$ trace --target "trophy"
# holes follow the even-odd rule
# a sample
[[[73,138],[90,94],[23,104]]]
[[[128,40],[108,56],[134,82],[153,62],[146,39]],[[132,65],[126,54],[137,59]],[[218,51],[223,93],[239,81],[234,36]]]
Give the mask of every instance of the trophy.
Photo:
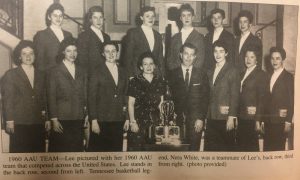
[[[166,92],[165,99],[162,103],[161,106],[161,113],[160,117],[161,121],[158,126],[155,127],[155,134],[154,132],[155,138],[155,143],[158,144],[170,144],[177,145],[181,144],[180,137],[180,130],[179,126],[176,126],[175,119],[176,116],[174,112],[174,102],[171,100],[170,95],[170,90],[168,86],[167,87],[166,86],[167,90]]]

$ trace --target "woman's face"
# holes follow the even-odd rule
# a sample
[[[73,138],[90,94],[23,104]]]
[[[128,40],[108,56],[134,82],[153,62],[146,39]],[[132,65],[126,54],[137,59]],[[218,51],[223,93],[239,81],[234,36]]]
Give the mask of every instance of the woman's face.
[[[151,27],[154,25],[155,19],[155,13],[152,11],[148,11],[144,13],[143,16],[140,16],[141,20],[142,20],[144,25]]]
[[[48,17],[48,18],[51,22],[51,25],[60,26],[62,25],[63,19],[63,12],[60,10],[57,9],[53,11]]]
[[[117,54],[117,50],[115,46],[113,45],[109,45],[109,44],[105,46],[103,52],[103,54],[107,62],[114,63],[116,62]]]
[[[279,52],[273,52],[271,55],[271,63],[274,70],[279,70],[277,69],[283,68],[283,60],[284,60]]]
[[[192,20],[193,22],[194,16],[193,17],[192,12],[188,11],[183,11],[181,14],[180,19],[182,22],[184,27],[191,27],[192,25]]]
[[[70,45],[66,47],[64,52],[65,56],[65,60],[69,61],[70,62],[74,62],[76,60],[77,54],[77,47],[74,45]]]
[[[251,51],[247,51],[245,57],[245,64],[247,68],[250,68],[256,65],[257,63],[257,61],[255,53]]]
[[[20,58],[22,62],[22,64],[27,65],[32,65],[34,62],[35,57],[34,52],[34,50],[30,47],[26,47],[22,49],[20,54]]]
[[[143,72],[143,73],[148,74],[152,74],[154,73],[155,65],[153,59],[149,57],[147,57],[143,59],[142,64],[140,68]]]
[[[226,57],[228,53],[226,53],[225,49],[223,47],[219,47],[217,45],[214,49],[214,56],[217,63],[221,62],[227,59],[226,58]]]
[[[91,19],[90,19],[92,26],[94,26],[96,28],[101,30],[103,26],[104,20],[104,18],[102,12],[94,12],[92,15]]]

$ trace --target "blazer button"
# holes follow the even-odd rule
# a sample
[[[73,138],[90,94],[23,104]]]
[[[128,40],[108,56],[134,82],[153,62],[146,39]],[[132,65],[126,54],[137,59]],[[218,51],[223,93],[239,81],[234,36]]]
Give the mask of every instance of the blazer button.
[[[31,97],[34,99],[34,96]]]
[[[118,97],[116,93],[114,96],[114,98],[117,98]]]

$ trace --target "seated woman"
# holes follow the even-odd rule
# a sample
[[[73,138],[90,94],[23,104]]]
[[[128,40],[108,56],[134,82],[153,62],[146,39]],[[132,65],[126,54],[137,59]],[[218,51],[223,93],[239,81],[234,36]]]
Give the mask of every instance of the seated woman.
[[[49,79],[47,89],[49,114],[52,124],[52,131],[50,135],[49,151],[54,152],[78,152],[83,151],[83,129],[85,112],[86,102],[86,86],[87,80],[85,71],[74,63],[77,56],[77,51],[75,39],[71,37],[63,40],[59,49],[60,54],[58,57],[58,61],[60,61],[57,66],[52,69],[49,75]]]
[[[15,63],[18,67],[7,71],[3,78],[2,87],[4,118],[6,122],[6,130],[10,135],[10,143],[9,148],[11,153],[34,152],[45,152],[45,130],[44,125],[46,105],[45,97],[45,78],[44,74],[33,66],[35,59],[35,53],[32,41],[22,40],[16,47],[13,54]],[[47,126],[48,130],[51,126]]]
[[[129,82],[128,94],[129,98],[128,103],[128,108],[130,123],[130,131],[128,135],[128,150],[143,150],[143,145],[150,143],[153,143],[153,139],[149,135],[149,128],[153,123],[157,122],[160,114],[160,106],[163,100],[163,96],[165,92],[165,85],[163,80],[153,73],[156,67],[156,65],[152,53],[146,52],[141,55],[137,64],[138,68],[143,72],[141,74],[137,75],[132,79]]]
[[[242,74],[241,78],[241,82],[239,108],[239,120],[237,136],[238,146],[238,151],[259,151],[258,137],[258,133],[261,131],[261,127],[260,123],[264,114],[265,101],[267,92],[267,77],[265,72],[257,65],[260,60],[256,58],[258,58],[258,51],[254,48],[248,48],[245,55],[245,64],[247,68]]]

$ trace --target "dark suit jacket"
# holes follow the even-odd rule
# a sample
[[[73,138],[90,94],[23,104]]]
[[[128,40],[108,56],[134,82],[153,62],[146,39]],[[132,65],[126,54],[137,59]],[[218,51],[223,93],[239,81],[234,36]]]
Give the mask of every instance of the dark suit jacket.
[[[181,63],[180,54],[180,49],[183,44],[182,41],[182,35],[180,31],[179,33],[175,34],[172,39],[171,42],[171,46],[168,52],[167,57],[167,66],[168,70],[172,70],[178,67],[180,67]],[[202,68],[204,63],[205,53],[205,49],[204,36],[194,29],[190,34],[186,40],[185,43],[190,43],[194,45],[197,49],[198,50],[197,52],[195,61],[194,66],[198,68]]]
[[[77,64],[86,69],[89,69],[89,72],[95,67],[104,62],[105,60],[102,55],[103,44],[106,42],[110,41],[110,39],[109,35],[108,35],[102,31],[104,42],[102,42],[91,28],[89,28],[83,32],[79,35],[77,43],[78,53]]]
[[[50,69],[55,66],[56,66],[57,62],[58,61],[56,61],[59,49],[60,42],[50,27],[49,27],[44,30],[40,31],[37,32],[33,39],[34,45],[35,45],[36,59],[35,63],[37,68],[42,71],[46,71]],[[65,31],[63,29],[64,38],[72,36],[71,32]]]
[[[205,36],[205,45],[206,49],[205,58],[205,68],[212,69],[214,68],[216,62],[214,57],[213,48],[213,39],[214,31],[210,32]],[[219,39],[218,40],[224,41],[227,45],[228,52],[227,59],[229,60],[233,60],[234,44],[234,35],[224,29],[220,35]]]
[[[44,123],[42,116],[42,111],[46,111],[46,100],[45,77],[44,73],[36,69],[35,68],[34,75],[34,88],[31,87],[29,80],[25,72],[21,66],[17,67],[17,68],[7,71],[3,78],[2,91],[3,101],[4,119],[8,121],[13,120],[15,124],[40,124]]]
[[[208,71],[209,82],[210,86],[210,97],[208,115],[208,119],[221,120],[227,120],[228,116],[233,116],[237,117],[238,113],[239,100],[240,82],[240,76],[237,69],[231,64],[228,62],[226,62],[217,76],[214,85],[213,82],[213,78],[214,70],[212,70]],[[229,111],[228,114],[222,114],[220,110],[220,107],[224,107],[225,106],[229,107]]]
[[[91,120],[96,119],[101,122],[110,122],[123,121],[124,119],[123,113],[123,109],[126,105],[126,99],[125,95],[127,88],[127,76],[124,69],[118,66],[118,84],[116,85],[110,72],[106,64],[102,64],[102,65],[95,68],[89,79],[88,92],[88,99],[89,119]]]
[[[251,120],[262,121],[264,116],[265,112],[264,110],[266,105],[267,85],[267,77],[265,72],[258,67],[257,67],[247,76],[242,85],[242,90],[240,93],[239,118],[241,120]],[[252,106],[256,107],[256,114],[254,115],[248,114],[247,107],[250,107],[248,106]],[[242,80],[246,72],[247,71],[244,71],[241,76],[241,80]]]
[[[257,62],[258,60],[258,64],[261,68],[262,62],[262,43],[260,39],[252,34],[251,32],[250,34],[247,38],[242,47],[240,53],[239,52],[240,38],[242,37],[237,37],[235,40],[234,54],[235,58],[234,59],[236,67],[241,71],[239,72],[241,72],[246,69],[245,62],[245,55],[248,48],[249,47],[254,47],[257,49],[258,53]]]
[[[206,74],[204,70],[193,67],[192,72],[190,79],[188,92],[185,86],[183,74],[181,66],[170,72],[170,76],[169,82],[173,99],[175,106],[175,112],[178,116],[182,116],[182,112],[183,113],[190,118],[193,123],[197,119],[204,120],[206,117],[208,105],[209,89],[208,79]]]
[[[139,74],[140,71],[137,66],[138,58],[139,60],[140,55],[146,52],[151,52],[148,42],[144,33],[141,27],[137,27],[137,28],[130,29],[127,33],[126,40],[127,41],[124,48],[125,52],[124,53],[124,64],[126,68],[128,77],[132,77]],[[155,39],[154,47],[152,53],[159,68],[158,71],[159,74],[164,75],[164,69],[165,67],[163,59],[163,49],[162,40],[161,36],[157,31],[153,30],[154,34],[154,41]]]
[[[279,123],[284,121],[291,122],[294,114],[294,76],[285,70],[283,70],[283,71],[278,78],[275,83],[272,90],[272,94],[270,91],[270,82],[272,74],[269,75],[268,84],[268,92],[267,107],[266,105],[267,109],[268,120],[275,123]],[[280,109],[286,109],[287,111],[287,117],[280,117],[279,114]]]
[[[77,66],[75,68],[75,80],[71,75],[66,67],[63,62],[52,69],[49,75],[47,90],[49,108],[49,112],[50,118],[57,118],[60,120],[80,120],[84,118],[84,108],[86,105],[86,88],[87,80],[85,71],[81,67]]]

